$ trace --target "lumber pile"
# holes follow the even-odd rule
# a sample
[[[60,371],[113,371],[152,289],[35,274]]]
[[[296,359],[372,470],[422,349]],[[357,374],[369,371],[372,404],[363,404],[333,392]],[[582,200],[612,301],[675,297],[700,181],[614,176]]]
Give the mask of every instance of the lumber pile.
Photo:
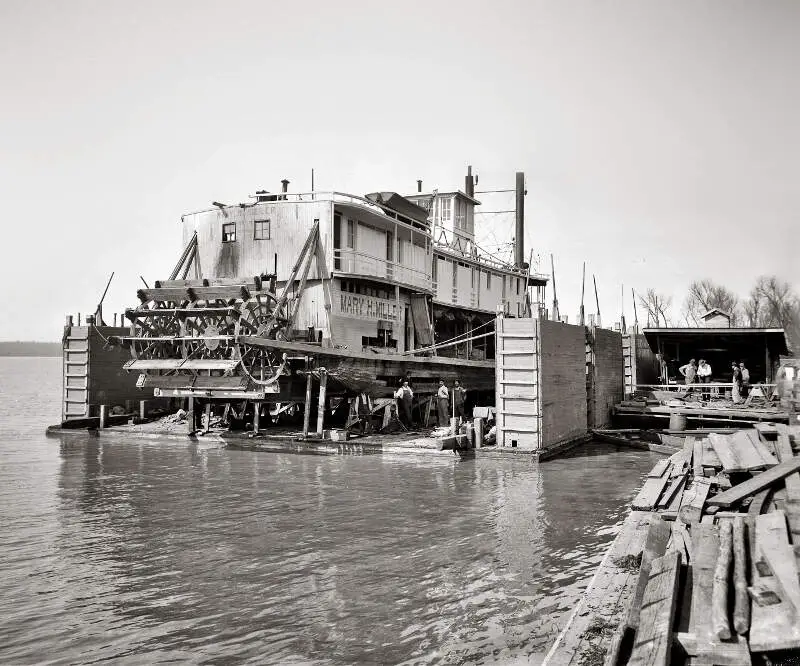
[[[684,448],[653,467],[632,504],[634,509],[654,513],[640,557],[638,581],[605,656],[605,666],[673,664],[736,666],[771,662],[779,650],[782,657],[800,658],[800,426],[771,425],[723,435],[687,436]]]

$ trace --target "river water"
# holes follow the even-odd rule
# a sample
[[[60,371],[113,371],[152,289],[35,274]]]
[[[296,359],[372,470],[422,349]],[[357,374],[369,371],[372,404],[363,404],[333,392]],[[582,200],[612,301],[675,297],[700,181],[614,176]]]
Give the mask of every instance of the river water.
[[[61,359],[0,357],[0,664],[71,663],[372,664],[538,663],[585,587],[624,517],[628,503],[658,456],[595,444],[578,454],[540,464],[525,458],[464,460],[428,455],[315,456],[245,452],[173,440],[104,441],[95,437],[45,438],[45,427],[60,420]]]

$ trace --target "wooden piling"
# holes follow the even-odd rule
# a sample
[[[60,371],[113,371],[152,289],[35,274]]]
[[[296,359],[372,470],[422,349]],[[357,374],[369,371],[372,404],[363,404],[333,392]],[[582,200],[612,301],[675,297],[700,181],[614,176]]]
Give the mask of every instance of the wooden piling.
[[[312,375],[309,369],[306,376],[306,390],[305,403],[303,427],[303,437],[305,440],[308,436],[310,425],[311,402],[312,386]]]
[[[318,406],[317,425],[316,429],[317,435],[321,438],[323,435],[326,400],[327,374],[325,368],[319,368],[320,378],[320,386],[318,402]],[[310,401],[310,394],[306,396]]]
[[[99,420],[99,429],[103,430],[106,426],[107,418],[107,405],[100,405]]]
[[[475,448],[483,448],[484,430],[484,422],[482,418],[478,417],[473,419],[475,438]]]
[[[260,430],[260,414],[262,403],[257,400],[254,404],[254,408],[253,431],[254,435],[258,435]]]
[[[195,424],[194,401],[194,397],[190,395],[187,399],[187,412],[186,416],[187,422],[186,426],[187,430],[187,435],[193,435],[195,431]]]
[[[210,428],[211,414],[211,403],[207,402],[205,406],[204,421],[203,428],[203,432],[205,433],[209,432]]]
[[[146,400],[140,400],[139,403],[139,417],[142,422],[145,418],[146,410]]]

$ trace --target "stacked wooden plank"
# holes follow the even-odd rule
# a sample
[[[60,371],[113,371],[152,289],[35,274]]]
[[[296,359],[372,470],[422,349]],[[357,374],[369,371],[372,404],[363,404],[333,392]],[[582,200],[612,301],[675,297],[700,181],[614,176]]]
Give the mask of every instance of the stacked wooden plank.
[[[633,502],[634,508],[654,513],[642,553],[638,581],[605,659],[605,664],[677,664],[734,666],[765,662],[758,655],[778,650],[800,651],[800,427],[779,425],[699,438],[687,437],[684,448],[656,465]]]

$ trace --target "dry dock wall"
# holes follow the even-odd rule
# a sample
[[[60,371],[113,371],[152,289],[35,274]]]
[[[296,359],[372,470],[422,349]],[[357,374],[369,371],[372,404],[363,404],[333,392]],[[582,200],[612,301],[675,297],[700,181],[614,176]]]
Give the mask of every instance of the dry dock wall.
[[[122,365],[131,358],[130,352],[120,347],[111,347],[105,343],[108,337],[129,334],[129,327],[89,326],[65,326],[63,338],[63,388],[62,421],[93,417],[97,416],[100,405],[114,406],[119,405],[125,406],[126,401],[136,401],[147,397],[136,385],[138,374],[125,371]]]
[[[582,326],[572,325],[543,320],[540,323],[541,352],[541,399],[542,421],[541,446],[546,447],[558,442],[583,435],[587,430],[587,406],[585,352],[586,338],[586,329]]]
[[[540,449],[583,437],[589,429],[605,427],[610,424],[613,406],[623,399],[625,374],[623,360],[622,335],[613,331],[545,320],[500,318],[497,323],[497,382],[496,386],[498,446],[525,449]]]
[[[610,426],[613,406],[624,399],[624,373],[622,337],[620,333],[605,329],[593,328],[587,330],[587,366],[586,370],[587,384],[587,403],[588,415],[587,420],[589,428],[602,428]]]

